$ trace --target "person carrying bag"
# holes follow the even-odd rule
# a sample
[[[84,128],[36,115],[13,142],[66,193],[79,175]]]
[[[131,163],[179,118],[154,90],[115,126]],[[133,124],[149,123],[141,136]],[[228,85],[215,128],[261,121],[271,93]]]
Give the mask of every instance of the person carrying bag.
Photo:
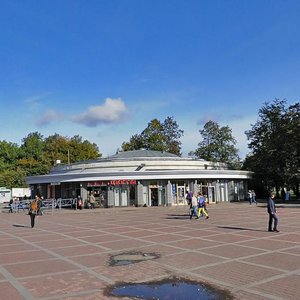
[[[37,214],[39,209],[39,205],[38,204],[39,199],[36,195],[36,198],[30,203],[29,212],[31,223],[31,227],[32,229],[35,225],[35,218]]]

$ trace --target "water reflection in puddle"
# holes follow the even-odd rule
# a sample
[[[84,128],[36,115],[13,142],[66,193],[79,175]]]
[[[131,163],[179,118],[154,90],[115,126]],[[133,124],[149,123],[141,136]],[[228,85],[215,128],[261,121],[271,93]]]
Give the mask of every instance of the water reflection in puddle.
[[[116,296],[130,297],[134,297],[142,299],[161,300],[212,300],[216,299],[223,300],[228,299],[233,299],[231,295],[225,291],[215,290],[214,288],[206,286],[202,284],[180,281],[172,282],[159,283],[151,284],[131,284],[123,285],[116,287],[111,290],[111,295]]]

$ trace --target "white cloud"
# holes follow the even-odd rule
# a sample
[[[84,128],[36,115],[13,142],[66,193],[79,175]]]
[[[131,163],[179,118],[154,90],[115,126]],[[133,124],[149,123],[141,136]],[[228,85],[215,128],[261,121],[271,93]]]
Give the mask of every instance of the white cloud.
[[[94,106],[90,106],[87,111],[72,118],[73,121],[77,123],[83,124],[90,127],[95,127],[99,124],[106,123],[104,124],[111,123],[117,123],[125,119],[128,113],[128,110],[125,104],[121,98],[113,99],[107,97],[103,105]]]
[[[54,121],[60,120],[63,117],[62,114],[54,110],[49,110],[45,112],[43,116],[42,116],[37,120],[36,124],[40,126],[45,126]]]

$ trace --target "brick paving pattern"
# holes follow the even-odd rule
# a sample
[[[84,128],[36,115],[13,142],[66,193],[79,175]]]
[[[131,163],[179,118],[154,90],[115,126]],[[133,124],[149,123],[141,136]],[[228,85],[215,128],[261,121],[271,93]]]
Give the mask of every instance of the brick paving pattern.
[[[0,300],[49,300],[54,299],[73,300],[120,299],[105,295],[106,288],[120,282],[148,282],[177,276],[201,282],[206,282],[219,288],[229,290],[236,299],[256,300],[267,299],[300,299],[300,206],[279,205],[278,212],[280,233],[266,232],[268,217],[264,205],[251,206],[247,203],[224,203],[209,206],[210,219],[189,220],[187,207],[177,207],[121,208],[75,211],[62,211],[36,218],[36,228],[29,228],[29,216],[24,213],[0,213]],[[110,259],[112,255],[131,252],[154,253],[158,255],[157,259],[138,262],[133,264],[114,266],[110,265]]]

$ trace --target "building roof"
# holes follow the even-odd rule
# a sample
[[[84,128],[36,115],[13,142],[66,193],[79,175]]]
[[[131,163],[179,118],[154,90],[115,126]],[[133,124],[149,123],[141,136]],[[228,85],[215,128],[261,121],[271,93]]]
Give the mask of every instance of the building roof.
[[[84,161],[68,165],[58,165],[51,170],[50,174],[44,175],[27,177],[26,180],[29,184],[39,183],[87,181],[102,180],[125,179],[131,179],[142,180],[149,179],[153,180],[168,179],[206,178],[215,179],[249,179],[253,176],[251,172],[236,170],[228,170],[227,165],[222,163],[206,161],[202,159],[198,159],[190,157],[182,157],[166,152],[147,150],[136,150],[132,151],[120,152],[114,155],[96,160]]]
[[[114,155],[108,157],[108,159],[113,159],[111,160],[118,159],[127,159],[146,158],[150,158],[148,157],[155,158],[168,158],[172,157],[174,158],[178,158],[180,157],[176,155],[168,152],[161,151],[157,151],[142,149],[138,150],[128,151],[121,151]]]

